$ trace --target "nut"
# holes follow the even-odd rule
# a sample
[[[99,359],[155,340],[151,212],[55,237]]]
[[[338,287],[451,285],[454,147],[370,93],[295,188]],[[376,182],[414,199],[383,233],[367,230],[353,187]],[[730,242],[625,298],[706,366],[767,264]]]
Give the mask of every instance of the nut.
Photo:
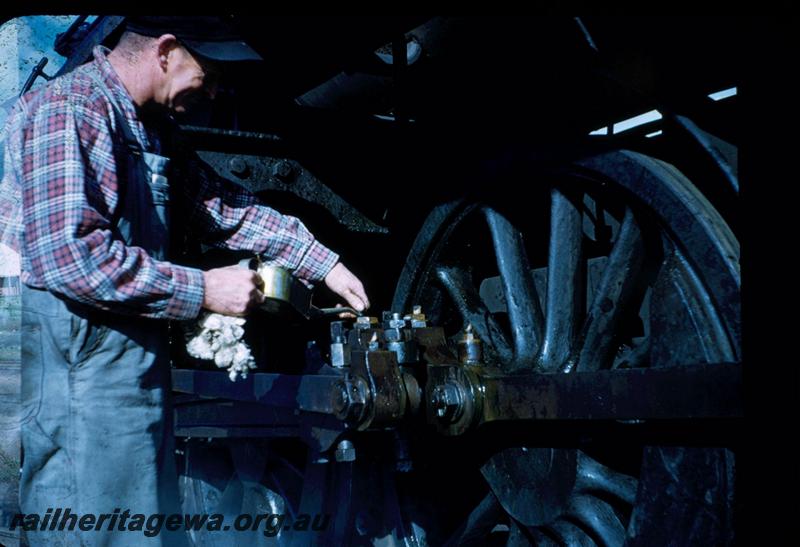
[[[249,167],[247,163],[242,158],[236,157],[232,157],[229,162],[229,168],[231,172],[235,175],[240,178],[246,178],[249,174]]]
[[[438,418],[447,422],[455,422],[460,415],[462,410],[462,398],[461,391],[458,385],[449,382],[442,385],[436,386],[432,392],[430,402]]]
[[[339,442],[335,451],[335,460],[338,462],[350,462],[355,461],[356,457],[355,447],[351,441],[347,440],[342,440],[344,441]]]
[[[365,381],[358,377],[354,377],[343,379],[334,384],[331,395],[331,400],[333,411],[337,418],[343,421],[351,423],[357,423],[363,418],[367,404],[367,387]]]
[[[292,177],[294,170],[292,164],[285,160],[282,160],[273,165],[272,171],[274,176],[281,179],[286,180]]]

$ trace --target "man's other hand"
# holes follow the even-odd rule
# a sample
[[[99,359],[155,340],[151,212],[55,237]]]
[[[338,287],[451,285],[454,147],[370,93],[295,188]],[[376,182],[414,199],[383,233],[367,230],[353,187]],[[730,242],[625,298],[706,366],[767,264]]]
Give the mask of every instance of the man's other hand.
[[[227,315],[242,316],[265,301],[262,290],[262,280],[256,272],[236,265],[227,267],[214,269],[203,272],[205,287],[203,307],[211,311]]]
[[[333,268],[324,279],[326,286],[332,291],[345,299],[349,306],[358,311],[363,311],[369,308],[370,304],[361,282],[357,277],[353,274],[339,261]]]

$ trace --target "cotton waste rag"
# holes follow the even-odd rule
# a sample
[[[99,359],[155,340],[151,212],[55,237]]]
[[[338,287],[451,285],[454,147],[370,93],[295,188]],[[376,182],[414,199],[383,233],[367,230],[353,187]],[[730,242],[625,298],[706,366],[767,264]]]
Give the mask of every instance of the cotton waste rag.
[[[245,319],[240,317],[228,316],[216,313],[204,312],[195,323],[193,328],[186,330],[187,350],[192,357],[205,360],[211,360],[220,368],[226,368],[231,381],[236,381],[238,375],[245,379],[250,369],[255,369],[256,365],[250,349],[243,340]]]

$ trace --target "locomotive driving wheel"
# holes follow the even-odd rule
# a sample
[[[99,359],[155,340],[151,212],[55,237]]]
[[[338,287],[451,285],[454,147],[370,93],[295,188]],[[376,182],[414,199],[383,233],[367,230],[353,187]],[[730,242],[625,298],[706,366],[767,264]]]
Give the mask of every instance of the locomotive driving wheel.
[[[443,326],[453,344],[468,325],[482,339],[484,362],[510,372],[560,374],[621,368],[670,367],[736,362],[740,359],[738,243],[712,205],[672,166],[635,152],[619,151],[583,159],[568,169],[544,172],[515,171],[514,200],[466,199],[439,206],[428,218],[415,243],[395,293],[392,309],[405,310],[420,304],[432,324]],[[622,437],[580,433],[580,424],[517,424],[490,435],[461,440],[456,451],[424,450],[418,443],[410,495],[418,499],[417,514],[436,514],[427,520],[438,525],[423,527],[428,545],[594,545],[653,544],[668,537],[677,544],[724,544],[732,541],[733,455],[728,449],[673,446],[653,446],[624,442],[624,423]],[[501,437],[503,447],[493,452],[485,446]],[[526,440],[508,443],[524,427]],[[466,492],[453,485],[471,481]]]

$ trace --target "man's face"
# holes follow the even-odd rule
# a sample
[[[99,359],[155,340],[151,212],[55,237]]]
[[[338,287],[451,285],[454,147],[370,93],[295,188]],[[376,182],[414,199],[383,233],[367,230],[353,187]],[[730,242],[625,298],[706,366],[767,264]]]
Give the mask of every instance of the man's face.
[[[214,63],[194,56],[182,46],[176,45],[169,53],[169,60],[165,74],[165,92],[162,99],[164,105],[176,112],[182,113],[191,108],[194,104],[207,98],[213,99],[216,93],[219,74],[219,69]]]

